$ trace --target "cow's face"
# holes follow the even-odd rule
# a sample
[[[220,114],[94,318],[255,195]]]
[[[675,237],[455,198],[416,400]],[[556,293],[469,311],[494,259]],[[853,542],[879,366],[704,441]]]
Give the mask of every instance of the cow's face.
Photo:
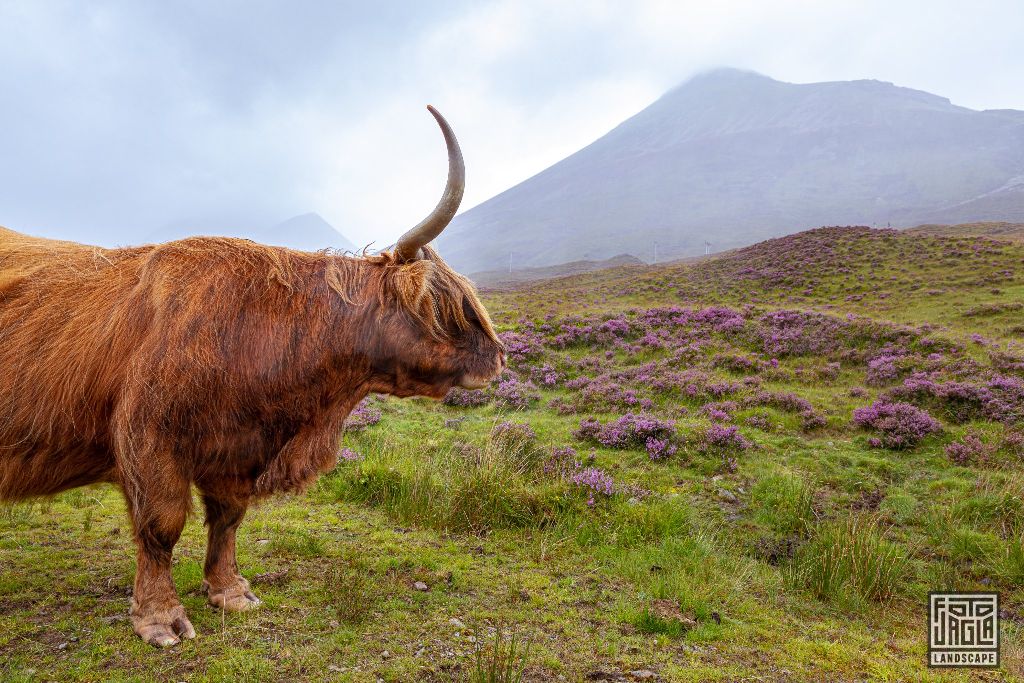
[[[440,126],[446,142],[449,164],[447,184],[439,204],[421,223],[406,232],[392,250],[367,260],[378,270],[377,301],[370,353],[375,389],[403,396],[422,395],[441,397],[453,386],[476,388],[484,385],[503,369],[504,349],[495,334],[487,314],[469,281],[451,270],[427,244],[441,233],[455,215],[464,192],[465,169],[459,145],[448,123],[434,108],[428,107]]]
[[[449,268],[432,249],[425,247],[417,260],[403,263],[388,255],[378,256],[377,266],[381,268],[379,293],[373,330],[372,362],[379,389],[401,396],[418,395],[441,397],[452,387],[477,388],[484,386],[504,368],[505,358],[504,348],[495,333],[488,315],[469,281]]]

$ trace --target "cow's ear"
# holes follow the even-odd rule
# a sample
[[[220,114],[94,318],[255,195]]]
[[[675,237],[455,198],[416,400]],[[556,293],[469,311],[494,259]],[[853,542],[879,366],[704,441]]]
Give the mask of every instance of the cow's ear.
[[[430,279],[433,269],[433,263],[428,260],[418,260],[405,263],[394,270],[392,275],[394,288],[400,299],[412,305],[418,305],[427,294],[429,289]]]

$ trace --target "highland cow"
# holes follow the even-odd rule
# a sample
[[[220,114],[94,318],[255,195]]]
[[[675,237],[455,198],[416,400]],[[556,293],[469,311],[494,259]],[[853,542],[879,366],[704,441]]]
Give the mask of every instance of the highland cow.
[[[350,410],[369,393],[442,398],[451,387],[480,388],[504,368],[504,351],[470,282],[450,269],[427,244],[440,233],[456,213],[464,189],[464,167],[459,146],[447,122],[430,107],[444,135],[449,155],[449,177],[441,202],[425,220],[402,236],[391,252],[362,256],[294,251],[238,239],[198,237],[158,245],[110,249],[30,237],[0,227],[0,501],[45,496],[95,482],[113,482],[123,490],[137,545],[137,567],[130,611],[134,631],[151,645],[168,646],[196,635],[176,594],[170,571],[172,552],[190,511],[193,484],[202,496],[208,533],[204,588],[211,605],[234,612],[259,605],[235,561],[235,534],[250,502],[276,492],[301,490],[336,463],[343,423]]]

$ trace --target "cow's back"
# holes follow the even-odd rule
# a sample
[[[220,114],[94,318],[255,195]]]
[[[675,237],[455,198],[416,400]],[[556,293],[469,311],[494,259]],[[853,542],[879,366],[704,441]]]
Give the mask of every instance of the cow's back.
[[[110,411],[122,379],[120,363],[129,351],[117,333],[117,308],[137,282],[140,264],[151,247],[111,250],[68,242],[31,237],[0,227],[0,498],[15,498],[46,493],[93,480],[108,478],[112,465],[105,433]]]

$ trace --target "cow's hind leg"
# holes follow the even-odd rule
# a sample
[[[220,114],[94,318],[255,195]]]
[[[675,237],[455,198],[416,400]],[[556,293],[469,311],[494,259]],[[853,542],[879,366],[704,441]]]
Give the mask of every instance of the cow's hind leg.
[[[177,595],[171,574],[171,561],[173,549],[181,534],[191,503],[189,482],[176,476],[169,476],[164,472],[149,471],[142,476],[147,485],[140,490],[126,485],[125,492],[132,519],[138,551],[138,559],[130,612],[130,616],[134,631],[147,642],[156,646],[165,647],[177,644],[181,638],[194,638],[196,634]]]
[[[206,522],[208,526],[208,543],[204,570],[205,576],[204,587],[211,605],[229,611],[242,611],[257,607],[261,602],[251,591],[248,583],[239,571],[236,558],[236,531],[244,516],[248,503],[248,498],[236,498],[204,492],[203,498],[206,511]]]

